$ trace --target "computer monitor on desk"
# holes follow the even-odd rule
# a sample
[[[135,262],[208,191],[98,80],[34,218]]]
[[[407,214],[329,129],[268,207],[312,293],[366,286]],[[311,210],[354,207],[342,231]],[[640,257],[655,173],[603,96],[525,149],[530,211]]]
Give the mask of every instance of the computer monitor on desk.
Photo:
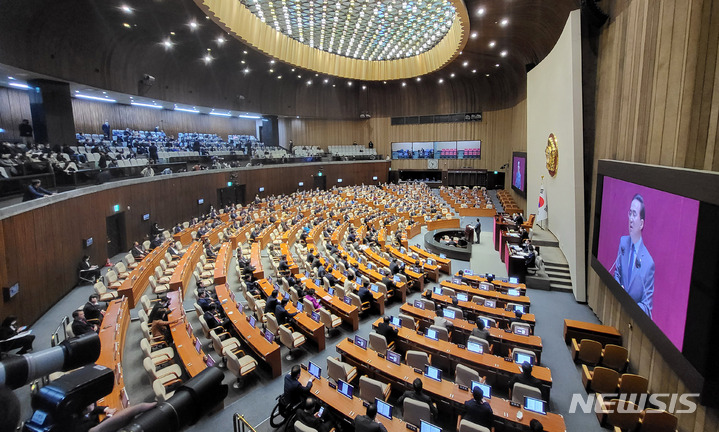
[[[456,314],[454,310],[449,309],[445,308],[442,312],[444,318],[453,319],[457,318],[456,317]]]
[[[303,312],[304,306],[302,302],[298,301],[296,307],[298,312]]]
[[[469,301],[469,297],[468,294],[464,293],[457,293],[457,297],[458,301],[465,301],[463,302]]]
[[[388,404],[382,400],[378,398],[375,398],[375,402],[377,410],[377,413],[390,420],[392,420],[392,405]]]
[[[378,285],[374,284],[371,284],[370,289],[373,292],[377,293],[379,289]]]
[[[494,299],[486,299],[485,302],[485,306],[489,308],[495,308],[496,306],[496,300]]]
[[[462,277],[458,276],[453,276],[452,279],[452,283],[456,285],[461,285],[462,283]]]
[[[491,386],[488,385],[477,381],[471,381],[471,386],[470,390],[473,391],[475,387],[478,387],[482,389],[483,393],[483,397],[487,399],[491,399]]]
[[[265,329],[264,334],[265,339],[270,343],[273,343],[275,335],[268,329]]]
[[[426,337],[433,340],[437,341],[438,339],[437,331],[433,329],[429,328],[426,332]]]
[[[427,365],[426,367],[426,371],[425,375],[429,378],[438,381],[442,382],[441,374],[441,370],[432,366]]]
[[[424,303],[420,300],[415,300],[414,303],[414,307],[419,309],[424,310],[425,308]]]
[[[317,379],[321,379],[321,368],[312,362],[310,360],[308,368],[308,371],[311,375]]]
[[[397,353],[393,351],[389,350],[388,350],[386,354],[386,358],[391,362],[397,365],[400,365],[401,361],[401,356]]]
[[[249,324],[254,328],[255,328],[256,320],[254,316],[250,316],[249,319]]]
[[[352,400],[353,394],[353,386],[341,380],[338,380],[337,388],[338,392],[347,397]]]
[[[396,317],[392,317],[391,320],[391,324],[397,327],[401,327],[402,324],[401,319],[402,318]]]
[[[514,351],[514,362],[521,365],[522,364],[526,362],[530,364],[534,364],[534,358],[530,355]]]
[[[423,420],[421,420],[420,423],[420,432],[442,432],[442,429],[438,426],[434,425]]]
[[[546,414],[546,403],[542,400],[537,399],[526,396],[525,395],[524,400],[523,409],[534,412],[542,415]]]
[[[359,336],[355,335],[354,343],[359,347],[366,350],[368,345],[368,344],[367,340]]]
[[[334,296],[335,294],[335,289],[331,287],[328,290],[328,292],[330,296]]]
[[[474,353],[481,354],[483,353],[483,346],[478,343],[474,342],[468,342],[467,345],[467,350]]]

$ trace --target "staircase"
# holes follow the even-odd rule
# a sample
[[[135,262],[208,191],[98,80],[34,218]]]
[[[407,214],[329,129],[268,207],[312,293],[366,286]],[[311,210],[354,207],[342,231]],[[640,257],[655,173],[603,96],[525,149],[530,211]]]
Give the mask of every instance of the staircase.
[[[568,264],[564,263],[557,263],[545,261],[545,272],[549,278],[550,282],[550,290],[557,291],[572,292],[572,287],[571,278]]]

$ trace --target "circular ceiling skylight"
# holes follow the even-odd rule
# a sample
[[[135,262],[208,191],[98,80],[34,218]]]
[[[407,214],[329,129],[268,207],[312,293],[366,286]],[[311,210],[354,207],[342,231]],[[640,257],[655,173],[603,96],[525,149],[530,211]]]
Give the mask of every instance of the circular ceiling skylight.
[[[448,0],[256,0],[239,0],[243,5],[260,20],[281,33],[303,44],[331,53],[351,58],[371,61],[400,59],[415,56],[430,50],[440,42],[451,28],[456,12],[454,5]]]

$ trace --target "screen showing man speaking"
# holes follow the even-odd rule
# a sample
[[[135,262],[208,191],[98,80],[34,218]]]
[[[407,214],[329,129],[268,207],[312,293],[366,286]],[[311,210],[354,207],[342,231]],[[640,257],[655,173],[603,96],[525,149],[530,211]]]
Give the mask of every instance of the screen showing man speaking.
[[[603,182],[597,258],[643,312],[647,314],[678,349],[682,351],[695,246],[699,203],[695,200],[605,176]]]

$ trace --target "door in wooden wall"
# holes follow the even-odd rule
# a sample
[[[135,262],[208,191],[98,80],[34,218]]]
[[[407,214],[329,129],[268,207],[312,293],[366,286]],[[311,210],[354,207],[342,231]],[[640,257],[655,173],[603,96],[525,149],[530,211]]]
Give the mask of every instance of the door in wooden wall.
[[[105,218],[106,220],[107,250],[108,257],[112,257],[122,252],[127,250],[126,244],[125,217],[124,211]]]

